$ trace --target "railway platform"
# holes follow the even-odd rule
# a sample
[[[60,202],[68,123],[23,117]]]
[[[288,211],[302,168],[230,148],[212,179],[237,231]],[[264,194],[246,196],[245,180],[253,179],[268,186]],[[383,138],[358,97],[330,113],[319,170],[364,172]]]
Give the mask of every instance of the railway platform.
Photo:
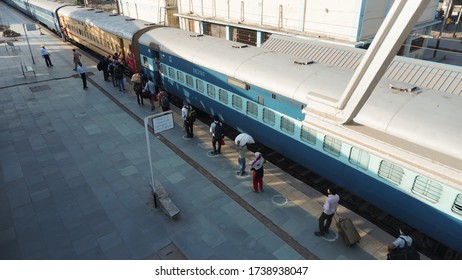
[[[316,259],[327,260],[386,260],[386,246],[395,239],[363,218],[343,207],[339,207],[339,215],[352,219],[362,237],[360,243],[351,247],[344,244],[333,226],[329,235],[323,238],[314,235],[325,196],[285,173],[269,162],[265,164],[264,193],[253,193],[251,177],[240,177],[235,174],[238,168],[236,147],[231,139],[226,139],[220,156],[211,156],[212,147],[208,124],[195,122],[193,139],[184,138],[179,108],[173,108],[175,128],[150,137],[155,179],[160,181],[181,212],[175,219],[170,219],[159,209],[154,208],[143,118],[153,114],[147,101],[144,106],[138,105],[130,85],[122,92],[103,80],[102,73],[96,70],[97,61],[83,52],[82,60],[88,74],[88,90],[83,89],[81,80],[73,69],[72,50],[73,46],[42,29],[43,35],[36,31],[28,33],[31,53],[23,34],[13,43],[21,49],[13,53],[0,47],[0,102],[1,110],[0,133],[0,259],[184,259],[207,260],[240,259],[263,260],[271,259],[290,260]],[[8,13],[3,12],[3,19],[7,18],[13,30],[22,33],[22,24],[31,21],[8,7]],[[40,47],[43,43],[47,46],[54,67],[47,67],[40,55]],[[21,62],[33,68],[36,75],[22,75]],[[253,158],[249,151],[247,161]]]

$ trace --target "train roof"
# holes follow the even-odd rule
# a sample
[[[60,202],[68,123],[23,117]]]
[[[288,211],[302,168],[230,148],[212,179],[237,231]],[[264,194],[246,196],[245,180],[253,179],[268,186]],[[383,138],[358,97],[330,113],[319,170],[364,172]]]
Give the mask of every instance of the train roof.
[[[29,0],[28,3],[36,6],[39,7],[46,9],[46,10],[55,12],[58,8],[65,6],[69,6],[71,4],[61,1],[43,0]]]
[[[124,39],[131,40],[136,32],[144,28],[154,25],[156,25],[147,21],[131,18],[94,9],[77,6],[69,6],[59,9],[59,14],[81,22],[85,22],[87,24],[96,26],[105,31],[119,36]]]
[[[307,104],[309,95],[315,95],[329,101],[338,101],[354,73],[354,68],[342,67],[318,61],[291,55],[263,48],[245,47],[239,43],[208,36],[197,36],[197,34],[177,29],[159,28],[146,33],[139,39],[142,44],[157,42],[163,51],[199,65],[278,94]],[[446,89],[452,88],[453,92],[442,91],[422,86],[411,92],[392,90],[389,85],[402,86],[402,81],[394,79],[389,75],[383,77],[361,111],[354,120],[355,124],[374,130],[375,135],[381,134],[403,140],[401,142],[412,143],[429,151],[425,156],[432,160],[446,164],[460,171],[462,164],[462,149],[457,148],[462,141],[462,96],[458,95],[462,87],[445,86]],[[397,63],[413,65],[426,69],[436,67],[436,63],[402,58],[396,58]],[[456,81],[461,78],[462,67],[449,66],[450,76]],[[394,145],[400,146],[400,141],[394,141]],[[423,82],[428,82],[430,76]],[[351,60],[352,65],[357,64]],[[386,137],[380,138],[387,141]]]
[[[460,66],[409,58],[400,56],[396,56],[391,63],[383,77],[389,78],[389,79],[411,84],[416,86],[434,89],[440,91],[458,95],[462,95],[462,71]],[[324,64],[341,68],[355,70],[359,65],[366,51],[367,50],[360,49],[338,44],[328,44],[315,40],[311,40],[287,36],[275,35],[271,35],[269,39],[262,44],[262,48],[320,62]]]

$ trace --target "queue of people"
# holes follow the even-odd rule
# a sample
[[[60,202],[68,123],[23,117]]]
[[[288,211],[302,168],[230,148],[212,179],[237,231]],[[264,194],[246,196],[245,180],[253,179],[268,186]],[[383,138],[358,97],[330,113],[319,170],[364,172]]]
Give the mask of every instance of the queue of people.
[[[156,107],[155,105],[158,101],[158,106],[164,111],[170,110],[169,96],[158,81],[158,77],[151,77],[147,75],[141,70],[139,73],[135,73],[131,78],[133,89],[139,105],[144,105],[143,99],[148,99],[150,103],[152,112]],[[255,152],[254,157],[248,164],[248,172],[246,166],[247,143],[253,143],[253,139],[248,135],[244,135],[245,137],[236,138],[235,142],[238,158],[239,170],[235,172],[237,176],[245,176],[249,173],[252,177],[252,191],[255,193],[264,192],[264,184],[263,184],[265,157],[259,152]],[[421,259],[418,253],[413,246],[413,241],[410,236],[411,232],[410,228],[406,226],[401,226],[398,238],[388,245],[388,250],[387,259],[391,260],[400,259]],[[330,228],[333,218],[337,211],[340,199],[337,188],[331,186],[327,191],[327,196],[322,207],[322,212],[318,219],[317,231],[313,232],[316,236],[323,237],[327,236],[330,232]],[[105,81],[109,81],[109,76],[111,76],[114,87],[119,87],[119,91],[125,91],[124,74],[124,66],[119,60],[118,56],[116,53],[113,57],[109,56],[102,59],[98,65],[98,70],[103,71],[103,76]],[[223,125],[218,116],[214,116],[209,130],[212,136],[212,141],[213,151],[211,155],[217,156],[221,154],[221,147],[223,143],[224,136]],[[185,138],[193,138],[193,125],[196,118],[196,113],[191,105],[184,101],[181,113],[185,134]],[[85,69],[80,60],[80,55],[73,50],[74,54],[73,59],[76,64],[76,70],[82,79],[83,89],[87,90],[86,73]],[[52,62],[44,56],[47,66]]]

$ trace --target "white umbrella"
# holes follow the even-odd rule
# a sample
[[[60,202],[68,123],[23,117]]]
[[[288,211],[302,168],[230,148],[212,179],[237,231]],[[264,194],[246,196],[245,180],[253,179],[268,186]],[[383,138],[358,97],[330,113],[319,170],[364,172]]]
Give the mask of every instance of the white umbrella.
[[[243,146],[250,143],[255,143],[253,138],[249,135],[245,133],[240,133],[242,134],[237,135],[235,139],[235,143],[238,144],[238,141],[240,146]]]

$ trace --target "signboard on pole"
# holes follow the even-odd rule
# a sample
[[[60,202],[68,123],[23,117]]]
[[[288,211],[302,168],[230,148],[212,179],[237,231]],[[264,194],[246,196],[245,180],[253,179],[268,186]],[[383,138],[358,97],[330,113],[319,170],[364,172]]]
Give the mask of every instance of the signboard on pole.
[[[173,116],[173,112],[172,111],[168,111],[166,112],[160,113],[152,116],[152,124],[154,131],[155,134],[162,132],[166,130],[172,129],[174,126]]]
[[[37,24],[25,24],[26,30],[29,31],[33,31],[37,30],[36,25]]]

